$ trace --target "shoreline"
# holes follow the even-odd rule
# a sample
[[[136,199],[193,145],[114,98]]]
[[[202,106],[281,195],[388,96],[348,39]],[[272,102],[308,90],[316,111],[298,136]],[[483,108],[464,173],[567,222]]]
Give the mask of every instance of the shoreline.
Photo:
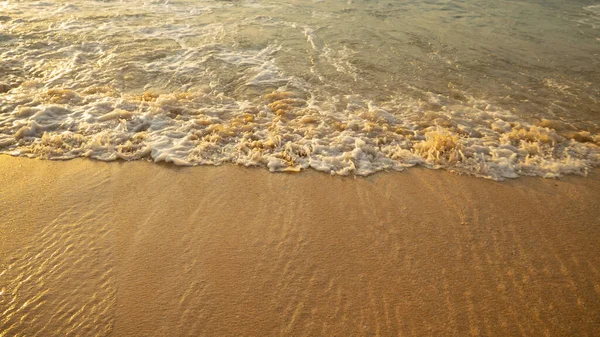
[[[85,159],[54,161],[1,155],[0,160],[0,205],[4,214],[0,234],[0,306],[0,335],[69,333],[101,336],[270,335],[591,335],[600,334],[600,246],[600,175],[597,169],[584,178],[571,176],[555,179],[528,176],[501,182],[416,166],[400,172],[381,172],[356,179],[310,171],[291,174],[272,174],[265,169],[234,166],[181,167],[145,162],[101,162]]]
[[[154,159],[143,158],[128,160],[118,158],[114,160],[104,160],[88,157],[58,158],[44,158],[36,156],[29,157],[4,153],[0,153],[0,159],[6,157],[53,162],[90,161],[98,163],[113,164],[138,163],[146,163],[174,170],[180,169],[219,168],[227,167],[253,170],[257,169],[266,171],[267,173],[281,175],[318,174],[345,179],[367,179],[380,174],[399,174],[415,169],[420,170],[439,171],[458,176],[478,179],[501,183],[512,181],[518,181],[522,178],[529,179],[534,179],[539,178],[544,180],[557,181],[568,179],[572,179],[593,177],[600,180],[600,167],[591,167],[585,174],[573,173],[563,174],[559,176],[549,176],[545,177],[540,175],[519,175],[516,177],[501,177],[501,179],[496,179],[468,172],[464,172],[450,167],[430,167],[418,163],[411,166],[407,166],[400,170],[389,169],[385,169],[364,175],[356,174],[348,174],[344,175],[333,172],[321,171],[313,167],[309,167],[296,170],[270,171],[266,165],[246,165],[228,162],[216,165],[210,164],[179,165],[172,161],[154,161]]]

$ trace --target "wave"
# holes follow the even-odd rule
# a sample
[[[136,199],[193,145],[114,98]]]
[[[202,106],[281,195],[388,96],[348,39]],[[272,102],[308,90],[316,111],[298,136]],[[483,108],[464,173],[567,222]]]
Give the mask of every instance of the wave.
[[[556,177],[567,174],[585,174],[600,163],[600,129],[593,114],[599,96],[589,61],[563,65],[584,69],[577,73],[555,72],[552,58],[548,65],[532,64],[528,51],[521,48],[537,41],[534,32],[502,32],[514,40],[505,46],[490,45],[488,40],[471,40],[481,48],[461,48],[464,38],[453,45],[437,42],[429,25],[405,32],[385,23],[410,10],[421,13],[417,3],[369,17],[370,9],[347,4],[277,5],[258,1],[156,2],[139,3],[83,1],[73,4],[33,1],[2,4],[0,55],[0,154],[56,159],[86,157],[101,160],[148,160],[186,165],[220,165],[225,163],[265,167],[274,172],[311,169],[341,175],[367,175],[384,170],[399,170],[418,165],[499,180],[526,175]],[[353,16],[362,12],[371,24],[383,22],[380,26],[354,28]],[[437,12],[424,12],[423,20],[463,8],[436,8]],[[341,21],[350,19],[351,25],[341,26]],[[469,26],[486,18],[475,17]],[[585,11],[596,13],[593,5]]]
[[[527,123],[508,111],[496,108],[488,103],[469,98],[467,106],[450,98],[428,93],[428,100],[395,99],[378,105],[355,96],[348,95],[332,98],[344,110],[333,113],[319,106],[325,104],[305,99],[292,92],[275,91],[262,97],[259,102],[239,101],[227,96],[198,92],[158,94],[147,92],[139,96],[121,97],[110,87],[91,88],[83,92],[55,89],[47,90],[40,95],[34,86],[10,95],[13,110],[0,116],[0,152],[13,155],[59,159],[86,157],[104,161],[148,159],[157,162],[170,162],[180,165],[216,165],[231,163],[247,166],[265,166],[272,172],[297,171],[308,168],[339,175],[366,175],[385,170],[399,170],[416,165],[449,170],[497,180],[525,175],[556,177],[566,174],[586,174],[588,170],[600,163],[600,136],[563,121],[542,119],[536,124]],[[24,106],[22,100],[35,101],[36,105]]]

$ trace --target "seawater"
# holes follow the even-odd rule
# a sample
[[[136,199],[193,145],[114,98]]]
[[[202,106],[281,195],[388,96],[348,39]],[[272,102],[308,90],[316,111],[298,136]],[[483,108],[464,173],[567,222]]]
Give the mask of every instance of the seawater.
[[[225,163],[266,167],[272,171],[297,171],[308,168],[339,175],[366,175],[383,170],[400,170],[417,164],[498,180],[526,175],[553,177],[569,174],[585,174],[600,163],[600,3],[586,0],[510,1],[384,1],[332,0],[322,1],[205,0],[186,1],[10,1],[0,2],[0,154],[56,159],[87,157],[99,160],[146,160],[170,162],[180,165],[219,165]]]

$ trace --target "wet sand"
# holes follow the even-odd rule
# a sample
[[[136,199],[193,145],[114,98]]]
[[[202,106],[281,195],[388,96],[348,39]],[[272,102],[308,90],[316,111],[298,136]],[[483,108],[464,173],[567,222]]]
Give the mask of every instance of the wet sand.
[[[382,173],[366,178],[332,177],[322,173],[272,174],[265,170],[229,166],[185,168],[141,162],[47,161],[0,156],[0,336],[50,336],[54,335],[111,336],[503,336],[600,336],[600,174],[551,180],[527,177],[501,183],[444,172],[415,168],[399,173]]]

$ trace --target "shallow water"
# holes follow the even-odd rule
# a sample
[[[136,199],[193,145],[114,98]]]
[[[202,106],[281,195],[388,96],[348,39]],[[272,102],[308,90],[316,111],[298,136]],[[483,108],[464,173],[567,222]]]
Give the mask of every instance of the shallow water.
[[[101,160],[146,159],[189,165],[233,163],[268,167],[272,171],[297,171],[309,167],[334,174],[366,175],[383,170],[397,170],[416,165],[446,169],[498,180],[526,175],[554,177],[566,174],[585,174],[600,161],[600,6],[594,1],[513,1],[497,3],[486,1],[347,1],[76,1],[0,1],[0,153],[62,160],[82,156]]]

